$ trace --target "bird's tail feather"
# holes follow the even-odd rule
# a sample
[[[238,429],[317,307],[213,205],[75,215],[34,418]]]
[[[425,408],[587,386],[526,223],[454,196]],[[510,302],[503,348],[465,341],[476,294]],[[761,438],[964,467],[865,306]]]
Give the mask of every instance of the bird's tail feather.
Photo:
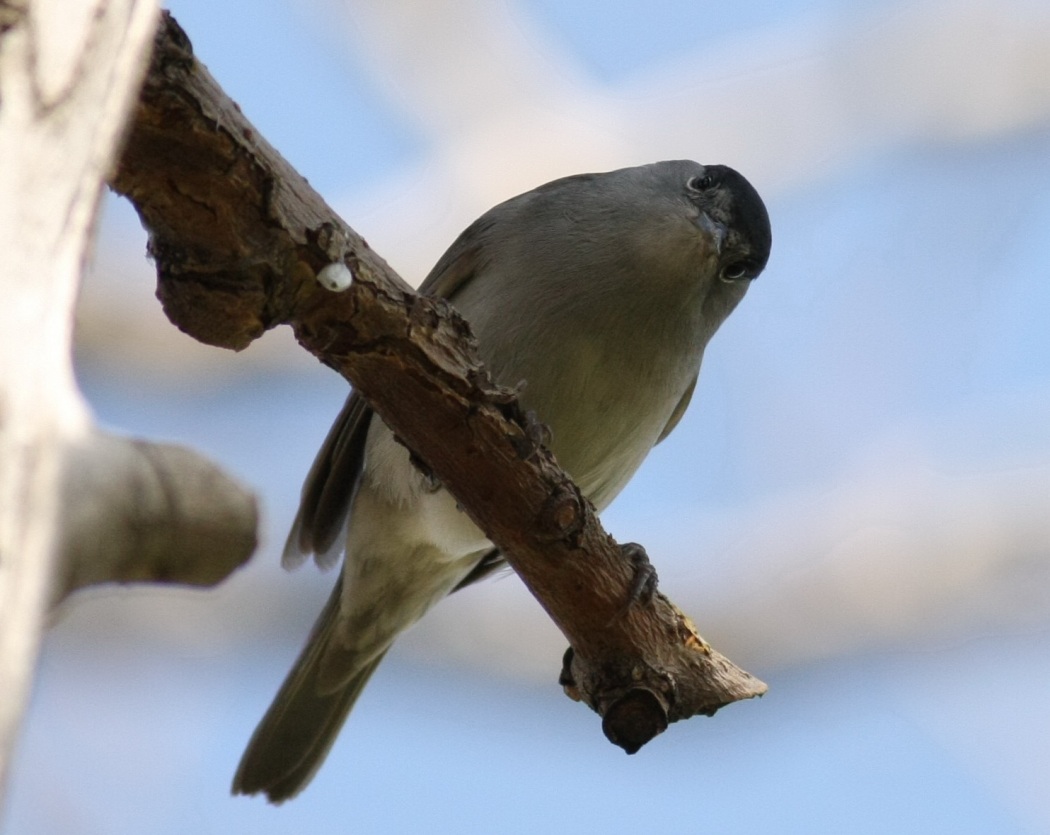
[[[326,757],[350,710],[384,655],[385,649],[368,657],[357,669],[353,669],[340,687],[333,689],[321,687],[322,663],[337,621],[342,585],[341,580],[336,585],[312,632],[308,642],[253,735],[239,765],[232,786],[233,794],[266,794],[271,802],[278,803],[293,797],[308,784]]]

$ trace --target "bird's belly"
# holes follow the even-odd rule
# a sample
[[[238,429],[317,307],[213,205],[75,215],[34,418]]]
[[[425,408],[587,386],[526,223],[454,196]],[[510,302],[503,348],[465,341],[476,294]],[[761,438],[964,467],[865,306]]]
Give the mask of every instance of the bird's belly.
[[[524,379],[526,384],[520,399],[524,408],[531,411],[552,430],[550,446],[557,459],[599,511],[609,504],[631,478],[659,437],[690,380],[687,369],[678,369],[677,364],[662,372],[634,357],[622,357],[609,350],[608,339],[593,343],[581,338],[570,341],[569,354],[558,363],[539,367],[532,363],[502,369],[497,378],[506,385],[510,379]]]

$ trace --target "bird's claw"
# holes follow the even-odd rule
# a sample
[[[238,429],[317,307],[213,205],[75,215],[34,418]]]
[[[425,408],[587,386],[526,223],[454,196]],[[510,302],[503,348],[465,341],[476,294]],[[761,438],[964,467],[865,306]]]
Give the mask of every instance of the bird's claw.
[[[410,461],[416,470],[422,478],[424,491],[428,493],[433,493],[438,491],[443,485],[426,462],[413,451],[409,448],[409,453]]]
[[[540,421],[534,410],[527,410],[524,415],[524,437],[518,440],[516,444],[519,455],[524,461],[532,458],[541,447],[549,447],[552,440],[552,434],[550,426]]]
[[[632,564],[634,572],[627,599],[617,616],[622,618],[630,608],[636,604],[646,605],[651,601],[658,585],[658,578],[656,570],[650,561],[644,547],[636,543],[627,543],[620,546],[623,554]]]

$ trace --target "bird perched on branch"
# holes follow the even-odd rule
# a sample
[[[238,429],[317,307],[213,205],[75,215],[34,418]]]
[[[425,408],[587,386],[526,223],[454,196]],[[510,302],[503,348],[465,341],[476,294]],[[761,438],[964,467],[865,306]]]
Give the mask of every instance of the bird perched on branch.
[[[495,206],[459,236],[421,285],[420,293],[448,298],[471,324],[483,362],[497,382],[511,387],[526,382],[519,400],[550,428],[552,452],[599,511],[619,493],[647,455],[678,424],[692,396],[706,344],[766,265],[772,243],[768,214],[759,195],[743,176],[727,166],[668,161],[644,166],[559,179]],[[345,552],[342,573],[303,650],[250,741],[233,782],[234,793],[265,793],[273,803],[286,800],[302,790],[319,768],[359,694],[397,636],[447,594],[486,575],[501,562],[498,553],[447,492],[420,471],[390,430],[353,391],[323,444],[304,485],[301,504],[285,550],[285,566],[296,566],[312,553],[321,566],[331,565]]]

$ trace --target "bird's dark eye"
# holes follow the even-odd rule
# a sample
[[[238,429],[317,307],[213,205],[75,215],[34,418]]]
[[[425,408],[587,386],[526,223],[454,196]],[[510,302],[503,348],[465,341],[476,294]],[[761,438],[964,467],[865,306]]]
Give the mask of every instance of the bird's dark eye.
[[[705,191],[711,188],[715,185],[715,180],[713,176],[709,174],[705,174],[693,177],[687,182],[687,187],[691,190],[697,192]]]
[[[730,264],[723,268],[720,275],[721,279],[725,281],[737,281],[751,277],[751,268],[747,261],[739,261]]]

